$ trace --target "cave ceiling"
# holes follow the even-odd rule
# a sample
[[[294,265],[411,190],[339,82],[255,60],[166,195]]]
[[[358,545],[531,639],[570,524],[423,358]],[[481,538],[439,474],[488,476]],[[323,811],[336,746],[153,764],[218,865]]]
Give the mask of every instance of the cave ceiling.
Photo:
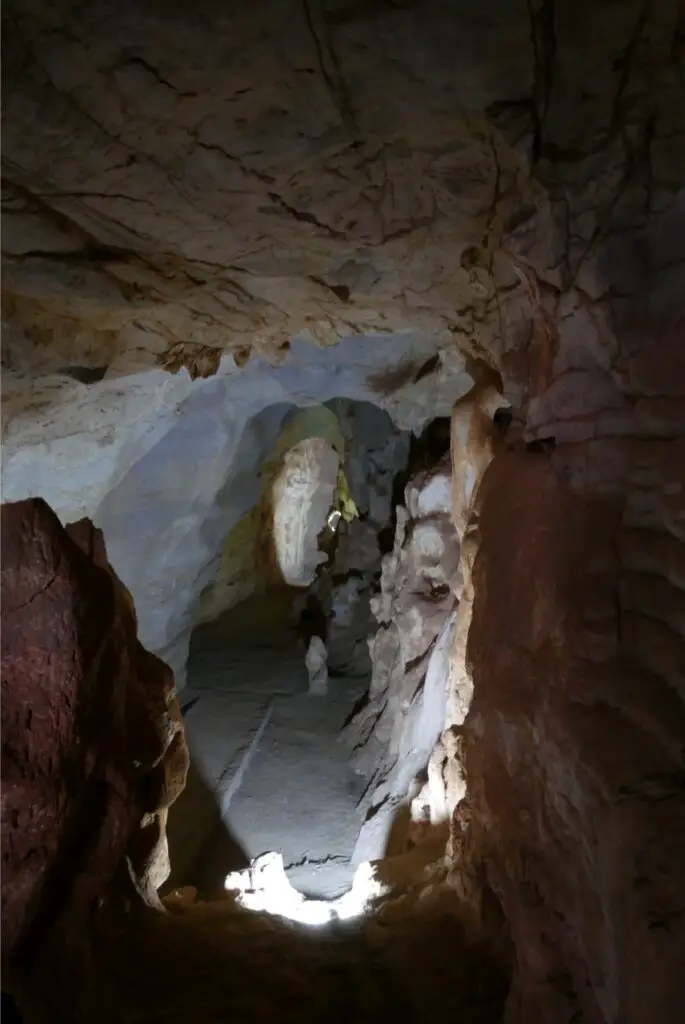
[[[131,374],[153,367],[204,377],[219,371],[222,353],[231,353],[239,367],[255,352],[275,362],[285,358],[292,338],[300,334],[324,346],[351,335],[418,329],[462,350],[502,349],[503,300],[525,289],[515,271],[516,257],[525,259],[556,290],[578,275],[606,218],[621,202],[627,218],[638,216],[636,187],[625,172],[644,157],[644,177],[666,172],[649,160],[670,144],[658,131],[674,112],[646,100],[672,44],[677,4],[535,4],[506,1],[358,2],[155,3],[126,0],[120,4],[9,0],[4,5],[3,247],[7,366],[21,376]]]
[[[470,388],[475,356],[499,364],[516,423],[531,438],[555,435],[566,478],[615,482],[627,461],[620,441],[647,426],[667,435],[682,412],[659,398],[636,401],[642,386],[668,390],[679,342],[685,163],[682,9],[677,0],[592,2],[424,0],[257,0],[253,2],[6,0],[3,6],[3,495],[6,501],[42,494],[65,522],[87,515],[108,524],[108,547],[139,608],[145,643],[165,652],[167,641],[145,631],[144,607],[159,609],[177,585],[182,551],[193,595],[201,583],[198,566],[219,556],[221,516],[208,546],[206,521],[232,473],[254,478],[264,441],[249,428],[271,406],[322,404],[336,397],[376,403],[403,429],[419,430]],[[131,537],[147,533],[163,546],[166,577],[159,585]],[[648,338],[667,356],[654,352],[639,354]]]

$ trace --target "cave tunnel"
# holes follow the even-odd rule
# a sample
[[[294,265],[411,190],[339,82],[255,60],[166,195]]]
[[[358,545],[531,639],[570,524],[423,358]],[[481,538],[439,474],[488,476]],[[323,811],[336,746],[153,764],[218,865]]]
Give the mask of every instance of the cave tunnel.
[[[338,740],[343,725],[368,690],[373,670],[368,646],[377,624],[370,604],[379,592],[385,534],[393,529],[399,486],[407,477],[411,433],[397,428],[388,414],[370,403],[334,398],[322,406],[270,406],[249,421],[214,503],[198,529],[208,547],[207,585],[198,593],[181,702],[193,766],[191,784],[171,811],[168,826],[172,871],[168,889],[191,882],[210,892],[230,872],[272,848],[283,854],[286,873],[295,887],[311,896],[337,897],[349,888],[353,876],[352,857],[363,819],[359,805],[365,785],[349,764],[349,750]],[[114,513],[121,529],[123,518],[119,505]]]
[[[8,0],[3,4],[2,273],[2,1016],[32,1024],[352,1022],[456,1020],[478,1024],[681,1024],[685,1002],[685,385],[683,295],[685,256],[685,28],[679,0],[544,1],[256,0],[250,4]]]

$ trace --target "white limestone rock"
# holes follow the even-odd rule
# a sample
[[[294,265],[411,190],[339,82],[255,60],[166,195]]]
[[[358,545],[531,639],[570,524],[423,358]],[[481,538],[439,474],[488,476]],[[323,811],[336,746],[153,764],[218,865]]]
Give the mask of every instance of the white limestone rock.
[[[318,536],[326,525],[327,517],[333,505],[338,473],[339,456],[323,438],[310,438],[299,443],[287,452],[274,482],[272,493],[273,523],[273,540],[278,566],[286,584],[297,587],[305,587],[312,584],[317,568],[327,557],[318,547]]]
[[[309,681],[309,693],[318,696],[326,694],[328,689],[328,656],[326,646],[323,640],[317,636],[313,636],[310,641],[305,658]]]
[[[450,480],[449,457],[430,470],[415,474],[405,488],[406,506],[398,508],[394,550],[384,558],[380,596],[371,604],[380,625],[370,644],[373,672],[368,703],[348,725],[345,735],[354,752],[354,764],[359,772],[370,780],[366,805],[375,807],[375,813],[363,826],[355,852],[355,863],[384,854],[396,816],[402,812],[412,780],[426,767],[444,726],[455,683],[451,653],[455,634],[456,608],[461,589],[459,569],[459,545],[449,512]],[[465,712],[471,695],[465,694],[462,703]],[[435,796],[437,816],[440,795]]]

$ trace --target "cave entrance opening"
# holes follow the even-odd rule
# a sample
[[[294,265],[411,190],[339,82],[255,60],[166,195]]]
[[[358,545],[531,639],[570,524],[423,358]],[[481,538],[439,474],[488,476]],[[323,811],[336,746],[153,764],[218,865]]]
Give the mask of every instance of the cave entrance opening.
[[[368,690],[371,674],[368,642],[377,625],[371,603],[380,586],[382,558],[392,546],[396,502],[402,497],[411,447],[410,435],[397,428],[388,414],[370,403],[335,398],[320,407],[286,410],[262,446],[259,464],[251,469],[260,479],[260,496],[226,535],[211,579],[202,593],[187,666],[187,685],[180,695],[194,768],[185,793],[172,809],[169,825],[173,889],[189,880],[209,894],[221,887],[225,875],[271,849],[282,854],[288,880],[307,896],[330,899],[348,890],[354,873],[352,856],[362,823],[358,806],[365,781],[352,770],[348,750],[338,740],[342,727]],[[237,482],[228,477],[222,499],[229,502]]]

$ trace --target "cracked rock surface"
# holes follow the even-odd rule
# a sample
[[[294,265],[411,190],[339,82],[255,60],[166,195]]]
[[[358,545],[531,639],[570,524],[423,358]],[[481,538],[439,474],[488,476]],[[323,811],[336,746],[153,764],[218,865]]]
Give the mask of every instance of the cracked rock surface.
[[[226,531],[257,499],[256,471],[288,408],[343,397],[377,403],[404,429],[420,429],[471,387],[474,357],[498,365],[513,415],[510,452],[496,457],[485,479],[472,578],[473,617],[459,668],[475,694],[464,724],[467,799],[451,823],[455,886],[513,952],[514,977],[506,1012],[507,1024],[673,1021],[683,1018],[682,821],[684,652],[683,601],[685,366],[683,362],[685,25],[679,0],[530,0],[256,1],[248,6],[122,0],[119,4],[7,0],[4,5],[3,176],[3,491],[10,501],[42,493],[65,522],[88,516],[104,528],[112,563],[136,601],[143,643],[169,660],[181,681],[195,608]],[[403,730],[399,704],[384,724],[386,742]],[[435,993],[418,985],[416,1020]],[[311,1013],[328,1013],[330,988]],[[161,956],[161,988],[166,987],[170,960]],[[280,1003],[273,986],[262,1019]],[[130,991],[112,982],[112,1005]],[[381,1004],[401,1014],[404,999]]]
[[[195,775],[170,816],[169,837],[173,871],[170,885],[197,885],[205,897],[222,894],[224,875],[271,849],[282,853],[288,878],[297,889],[320,898],[336,897],[349,888],[353,875],[351,860],[361,821],[358,805],[360,785],[350,766],[345,749],[337,741],[340,729],[365,687],[365,680],[341,677],[329,679],[325,694],[309,694],[304,646],[283,614],[286,607],[273,599],[258,597],[195,631],[188,668],[188,689],[184,691],[185,723]]]
[[[9,500],[41,493],[65,521],[88,515],[107,531],[113,564],[135,597],[144,643],[169,660],[182,683],[189,621],[221,545],[200,528],[215,502],[209,484],[193,480],[195,470],[216,475],[214,495],[237,468],[233,456],[255,416],[282,400],[303,404],[343,395],[379,403],[404,427],[420,427],[469,388],[463,355],[487,352],[502,365],[507,391],[530,438],[555,432],[568,474],[619,472],[621,440],[635,416],[667,434],[683,412],[669,382],[632,403],[633,382],[644,372],[617,340],[622,327],[636,327],[629,300],[647,274],[664,301],[679,288],[678,229],[660,229],[662,246],[643,245],[638,235],[646,221],[665,224],[683,179],[682,30],[678,1],[561,4],[506,2],[361,3],[261,0],[245,9],[196,6],[185,0],[163,15],[152,1],[81,5],[74,0],[8,0],[3,9],[5,65],[3,156],[3,486]],[[146,543],[160,569],[140,573],[146,553],[128,542],[151,517],[159,526]],[[112,521],[130,521],[122,542]]]
[[[423,772],[448,715],[448,695],[452,694],[451,704],[458,704],[448,653],[454,642],[455,615],[461,588],[458,538],[450,518],[451,492],[449,454],[432,467],[413,474],[405,489],[404,504],[398,507],[393,550],[383,559],[380,592],[371,603],[378,626],[369,646],[373,670],[367,700],[345,727],[345,740],[352,751],[355,770],[365,779],[362,807],[366,817],[355,852],[356,861],[382,857],[391,842],[392,827],[408,800],[408,793],[414,778]],[[467,711],[470,694],[461,694],[461,721]]]

